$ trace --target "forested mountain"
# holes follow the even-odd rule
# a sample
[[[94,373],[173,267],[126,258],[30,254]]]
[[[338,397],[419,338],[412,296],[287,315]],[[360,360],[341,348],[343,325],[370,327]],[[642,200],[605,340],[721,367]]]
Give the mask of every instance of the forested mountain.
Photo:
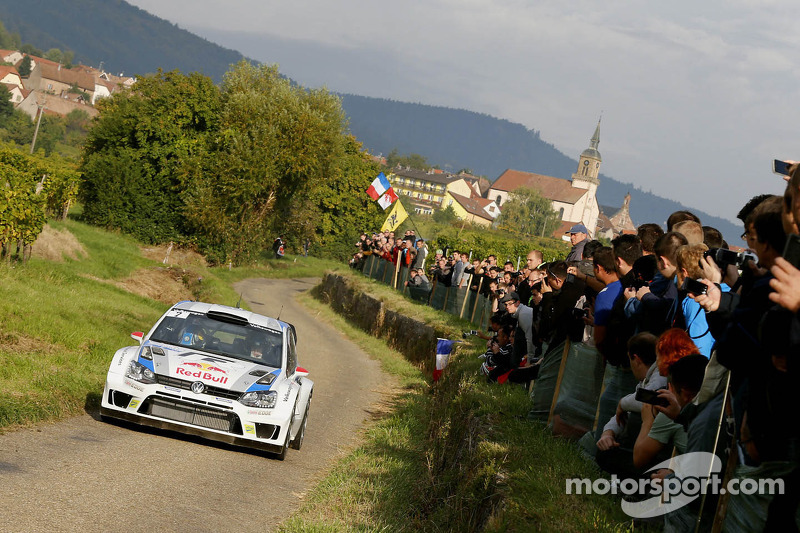
[[[75,61],[96,66],[102,61],[110,72],[124,72],[131,75],[178,68],[183,72],[199,71],[218,81],[229,66],[243,57],[240,53],[221,47],[177,27],[121,0],[28,0],[24,2],[0,0],[0,19],[9,31],[19,33],[23,41],[43,49],[58,48],[75,52]],[[349,117],[351,130],[371,152],[387,154],[395,148],[401,153],[417,153],[425,156],[430,163],[452,171],[468,168],[493,180],[508,168],[567,178],[576,170],[578,154],[564,154],[540,138],[540,134],[519,124],[470,111],[342,94],[344,108]],[[601,205],[620,206],[627,191],[632,195],[631,214],[635,223],[650,221],[663,223],[671,212],[683,208],[679,203],[642,191],[629,183],[623,183],[601,174],[598,200]],[[732,244],[737,244],[740,228],[728,221],[693,209],[706,224],[718,227]],[[587,144],[595,124],[587,122],[586,131],[576,133],[577,137],[585,136]]]

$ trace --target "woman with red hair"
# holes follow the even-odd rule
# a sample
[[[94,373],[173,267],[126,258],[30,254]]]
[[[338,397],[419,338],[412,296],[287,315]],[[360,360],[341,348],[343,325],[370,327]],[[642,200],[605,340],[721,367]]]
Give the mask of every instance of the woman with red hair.
[[[656,346],[657,361],[659,372],[662,376],[668,376],[670,366],[680,359],[688,355],[701,353],[690,337],[684,330],[677,328],[670,328],[659,336]]]
[[[665,458],[668,450],[672,449],[673,444],[681,454],[687,445],[687,436],[683,427],[673,421],[662,412],[656,414],[655,407],[644,403],[641,411],[642,421],[642,426],[633,449],[633,465],[645,471],[650,466]],[[661,376],[668,377],[670,368],[674,363],[687,356],[701,353],[684,329],[672,328],[661,334],[656,343],[656,362]]]

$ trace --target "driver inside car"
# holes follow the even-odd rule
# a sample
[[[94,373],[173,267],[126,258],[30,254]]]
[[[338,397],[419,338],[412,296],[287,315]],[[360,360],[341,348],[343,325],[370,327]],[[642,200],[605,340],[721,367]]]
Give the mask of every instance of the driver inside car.
[[[250,354],[251,358],[258,359],[262,359],[263,355],[264,349],[263,345],[261,341],[256,341],[251,344]]]
[[[187,320],[187,324],[184,328],[179,344],[185,346],[190,346],[196,348],[202,348],[205,343],[205,332],[203,328],[196,317],[189,317]]]

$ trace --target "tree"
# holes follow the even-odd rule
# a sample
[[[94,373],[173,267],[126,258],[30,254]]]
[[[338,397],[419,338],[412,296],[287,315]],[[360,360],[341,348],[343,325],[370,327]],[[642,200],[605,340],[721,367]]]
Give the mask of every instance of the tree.
[[[63,139],[66,131],[64,120],[60,117],[45,114],[42,119],[36,141],[35,149],[37,152],[41,150],[46,155],[52,154],[56,149],[57,143]]]
[[[13,35],[6,29],[4,25],[0,21],[0,49],[10,50],[14,50],[18,48]]]
[[[4,84],[0,84],[0,127],[5,125],[14,112],[14,106],[11,100],[11,94],[6,85]]]
[[[61,63],[63,58],[63,54],[61,50],[57,48],[51,48],[44,54],[44,58],[57,63]]]
[[[438,223],[451,224],[459,220],[459,219],[454,209],[451,205],[449,205],[443,209],[439,209],[434,211],[432,216],[434,221]]]
[[[0,136],[2,140],[12,142],[19,145],[30,146],[33,137],[34,129],[34,124],[31,120],[30,116],[19,110],[14,110],[12,114],[8,117],[2,125],[3,130],[0,130]]]
[[[345,134],[345,116],[338,98],[324,90],[306,90],[280,75],[276,66],[256,66],[242,60],[226,74],[220,90],[199,73],[188,76],[173,72],[140,79],[132,90],[99,102],[101,114],[87,136],[81,167],[85,180],[81,190],[86,220],[99,225],[118,228],[148,242],[180,239],[198,245],[212,263],[244,263],[269,246],[276,233],[285,232],[289,245],[309,239],[331,249],[331,255],[340,256],[338,244],[353,241],[357,232],[378,227],[384,215],[364,192],[379,170],[354,138]],[[79,122],[71,117],[66,126]]]
[[[371,160],[358,141],[350,134],[344,137],[344,152],[338,164],[338,171],[327,180],[321,181],[309,196],[307,203],[318,206],[317,221],[312,240],[319,243],[322,255],[342,260],[348,259],[353,253],[352,243],[356,241],[360,233],[378,230],[387,215],[364,191],[379,172],[379,165]]]
[[[64,51],[62,57],[62,62],[64,66],[66,69],[70,69],[73,67],[74,53],[75,52],[69,51]]]
[[[45,214],[46,196],[39,185],[48,171],[34,159],[12,148],[4,147],[0,149],[0,173],[3,177],[0,190],[0,253],[9,261],[12,254],[12,245],[16,242],[18,251],[22,251],[24,260],[29,255],[30,247],[42,230],[46,219]]]
[[[29,77],[32,69],[32,61],[29,55],[26,54],[23,58],[18,69],[20,76],[25,78]]]
[[[501,214],[498,220],[498,227],[513,232],[529,236],[547,236],[555,230],[560,218],[558,214],[553,210],[551,201],[543,198],[537,190],[523,187],[518,189],[511,194],[509,200],[503,204]]]
[[[195,161],[187,174],[187,219],[194,230],[204,235],[205,242],[217,261],[245,261],[271,241],[270,232],[285,231],[296,239],[317,238],[336,232],[345,206],[336,206],[336,201],[346,202],[344,196],[354,193],[347,172],[354,172],[358,178],[357,185],[365,190],[376,172],[367,180],[360,166],[347,157],[363,157],[347,143],[344,134],[344,114],[338,99],[323,90],[305,90],[280,75],[276,66],[258,66],[242,61],[226,74],[222,86],[222,106],[218,133],[212,140],[206,157]]]
[[[406,155],[400,155],[396,148],[391,151],[387,157],[387,164],[389,168],[393,168],[399,165],[405,167],[421,170],[429,170],[431,167],[424,156],[414,153]]]
[[[219,90],[208,77],[196,73],[184,75],[177,71],[165,73],[160,71],[154,75],[140,78],[132,90],[101,100],[98,105],[101,113],[87,137],[80,169],[85,179],[80,194],[84,204],[84,216],[88,221],[101,226],[117,228],[134,235],[145,242],[162,242],[186,237],[185,197],[181,177],[185,163],[206,149],[205,137],[216,131],[220,102]]]
[[[43,57],[43,51],[30,44],[23,44],[19,49],[20,52],[37,57]]]
[[[85,111],[78,109],[74,109],[64,117],[66,132],[63,140],[64,144],[71,146],[80,146],[84,143],[91,125],[91,119]]]

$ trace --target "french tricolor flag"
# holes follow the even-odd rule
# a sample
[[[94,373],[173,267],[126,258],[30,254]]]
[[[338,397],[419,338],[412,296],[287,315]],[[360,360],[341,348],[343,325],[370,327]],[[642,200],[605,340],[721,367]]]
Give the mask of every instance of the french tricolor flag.
[[[373,200],[377,200],[382,197],[387,190],[391,189],[391,185],[386,177],[382,171],[373,181],[370,186],[367,190],[367,193]]]
[[[433,372],[433,381],[435,382],[439,380],[445,367],[447,366],[454,342],[448,339],[438,338],[437,342],[435,368]]]

